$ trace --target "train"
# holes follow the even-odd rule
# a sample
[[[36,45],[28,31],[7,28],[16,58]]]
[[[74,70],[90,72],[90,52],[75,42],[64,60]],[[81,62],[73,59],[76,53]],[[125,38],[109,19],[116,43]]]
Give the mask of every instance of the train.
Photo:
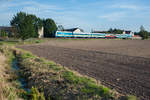
[[[101,33],[77,33],[69,32],[61,31],[57,31],[56,34],[57,39],[58,38],[62,37],[63,38],[118,38],[123,39],[132,38],[133,36],[133,34],[115,34]]]

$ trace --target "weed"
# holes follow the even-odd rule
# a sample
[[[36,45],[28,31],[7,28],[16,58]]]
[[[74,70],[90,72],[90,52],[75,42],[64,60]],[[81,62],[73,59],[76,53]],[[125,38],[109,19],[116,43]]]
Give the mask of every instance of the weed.
[[[130,95],[128,95],[127,98],[127,100],[137,100],[136,96]]]
[[[39,40],[36,40],[35,43],[41,43],[43,41]]]
[[[35,56],[34,56],[30,53],[25,53],[21,55],[22,60],[23,59],[30,58],[35,58]]]
[[[45,100],[43,89],[42,88],[42,92],[40,93],[37,88],[33,87],[31,89],[31,100]]]

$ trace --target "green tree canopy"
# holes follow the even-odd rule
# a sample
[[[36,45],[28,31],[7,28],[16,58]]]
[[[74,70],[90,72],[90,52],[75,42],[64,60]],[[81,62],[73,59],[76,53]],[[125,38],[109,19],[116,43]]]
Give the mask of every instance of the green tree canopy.
[[[30,38],[31,37],[35,37],[36,36],[36,32],[35,31],[33,22],[35,21],[33,21],[31,16],[26,16],[24,20],[19,24],[20,32],[20,38],[24,40]]]
[[[123,30],[119,29],[115,29],[117,28],[113,29],[111,27],[108,31],[108,33],[118,34],[122,34],[123,32]]]
[[[43,24],[41,19],[32,14],[27,14],[23,12],[20,12],[16,14],[10,22],[11,26],[15,27],[17,30],[17,37],[18,37],[24,40],[24,39],[31,38],[37,38],[38,36],[38,28],[41,28]]]
[[[140,32],[139,33],[143,40],[144,39],[148,39],[149,34],[148,31],[147,32],[143,26],[140,27]]]
[[[45,20],[43,20],[44,30],[44,37],[55,37],[55,34],[57,30],[57,27],[54,21],[55,20],[53,20],[49,18]]]
[[[61,25],[58,25],[58,29],[56,30],[61,31],[65,30],[63,29],[65,28]]]

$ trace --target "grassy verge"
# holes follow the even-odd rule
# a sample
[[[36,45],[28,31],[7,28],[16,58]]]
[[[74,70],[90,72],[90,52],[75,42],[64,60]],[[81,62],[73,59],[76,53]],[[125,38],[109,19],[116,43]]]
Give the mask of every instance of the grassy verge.
[[[77,99],[81,100],[86,99],[84,100],[91,99],[96,99],[94,100],[102,99],[109,100],[113,99],[117,99],[115,95],[117,95],[117,94],[109,89],[99,84],[97,84],[95,80],[90,78],[79,75],[78,75],[74,72],[68,69],[54,63],[55,62],[50,62],[46,60],[36,57],[29,53],[22,53],[20,52],[16,54],[19,61],[19,65],[21,69],[20,72],[22,75],[26,80],[28,84],[28,87],[31,88],[32,86],[36,87],[40,90],[43,88],[46,99],[62,100],[66,98],[69,100],[74,98],[74,100],[78,100]]]
[[[14,58],[14,56],[11,51],[8,50],[10,49],[0,49],[0,53],[3,53],[1,57],[2,57],[1,60],[1,62],[3,58],[4,59],[6,60],[0,63],[3,65],[0,65],[0,75],[1,73],[0,78],[0,100],[21,100],[21,97],[20,99],[19,94],[22,93],[17,91],[21,91],[20,87],[19,89],[20,85],[17,79],[17,74],[16,76],[15,71],[12,70],[11,65],[13,63],[11,63]]]
[[[42,43],[43,42],[48,41],[48,39],[44,39],[32,38],[22,41],[23,40],[10,38],[9,39],[5,39],[0,41],[0,45],[7,45],[12,46],[17,45],[30,44]]]
[[[8,50],[9,50],[9,52],[13,53],[17,59],[19,68],[19,73],[20,77],[24,78],[26,83],[26,88],[27,88],[31,89],[30,93],[25,92],[21,92],[19,91],[21,96],[25,99],[42,100],[90,100],[119,100],[123,96],[115,91],[113,91],[106,87],[100,84],[100,83],[93,79],[85,76],[83,76],[78,73],[61,66],[51,61],[46,60],[42,58],[37,57],[29,52],[14,48],[10,49],[5,47],[6,48],[1,48],[0,51],[4,53]],[[137,100],[131,96],[125,96],[127,97],[123,100]]]

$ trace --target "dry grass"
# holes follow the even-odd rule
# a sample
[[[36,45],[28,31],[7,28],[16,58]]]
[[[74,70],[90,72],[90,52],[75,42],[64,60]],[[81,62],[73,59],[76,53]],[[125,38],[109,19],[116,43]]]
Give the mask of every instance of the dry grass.
[[[17,86],[18,83],[15,81],[16,76],[14,72],[11,70],[10,62],[9,60],[11,59],[6,58],[6,56],[1,53],[0,54],[0,100],[23,100],[21,99],[17,96],[17,88],[14,86]]]

